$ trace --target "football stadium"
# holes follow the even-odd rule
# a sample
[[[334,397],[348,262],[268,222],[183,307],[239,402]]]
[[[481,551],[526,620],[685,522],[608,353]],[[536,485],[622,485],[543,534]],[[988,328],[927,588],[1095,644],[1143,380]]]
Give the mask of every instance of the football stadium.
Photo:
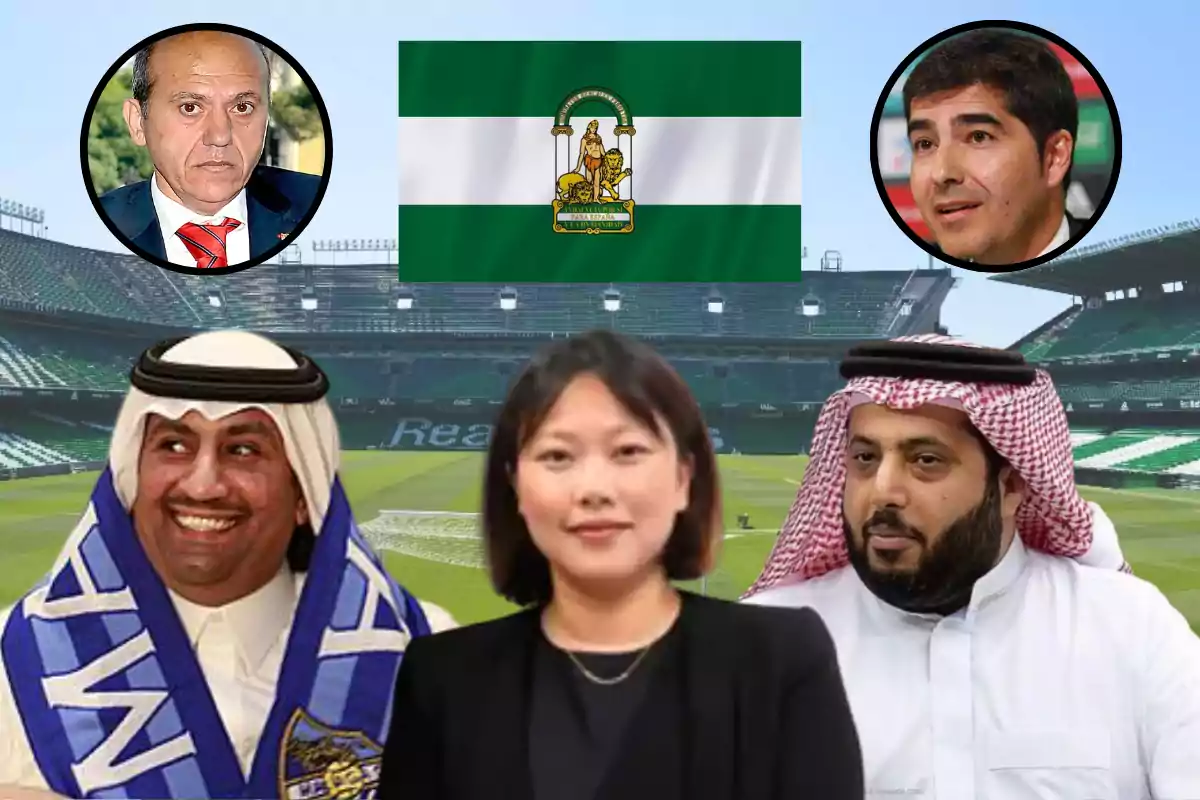
[[[808,443],[820,404],[839,384],[837,359],[853,342],[940,330],[941,309],[957,280],[942,269],[806,272],[798,284],[458,284],[400,284],[394,263],[270,264],[220,280],[165,272],[129,256],[83,248],[12,230],[0,230],[0,538],[6,555],[0,603],[12,603],[46,571],[89,497],[135,357],[154,341],[203,329],[240,328],[259,331],[312,354],[329,375],[343,442],[343,478],[357,518],[399,581],[468,623],[512,610],[494,595],[484,572],[476,528],[482,461],[494,412],[515,372],[536,348],[553,339],[600,326],[649,340],[672,363],[700,398],[720,460],[727,519],[720,568],[695,589],[734,598],[757,576],[803,474]],[[1072,425],[1078,482],[1112,517],[1134,572],[1154,582],[1200,630],[1200,353],[1200,284],[1190,280],[1200,227],[1188,222],[1080,250],[1037,268],[992,279],[1071,296],[1070,307],[1012,345],[1053,374]]]

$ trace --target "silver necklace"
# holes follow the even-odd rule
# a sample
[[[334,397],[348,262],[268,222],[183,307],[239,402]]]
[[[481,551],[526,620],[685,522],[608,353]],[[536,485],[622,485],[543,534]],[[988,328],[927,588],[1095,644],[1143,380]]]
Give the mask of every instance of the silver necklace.
[[[644,647],[630,665],[621,673],[614,677],[608,678],[595,675],[579,660],[575,654],[568,650],[564,650],[574,665],[586,679],[595,684],[607,686],[615,685],[624,682],[631,675],[644,659],[653,645]]]

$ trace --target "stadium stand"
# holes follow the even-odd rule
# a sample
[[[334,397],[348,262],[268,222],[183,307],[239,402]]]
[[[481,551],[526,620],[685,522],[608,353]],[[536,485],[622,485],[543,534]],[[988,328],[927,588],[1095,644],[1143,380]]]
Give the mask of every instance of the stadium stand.
[[[1200,476],[1200,330],[1200,281],[1195,280],[1194,254],[1200,245],[1200,220],[1193,220],[1075,249],[1071,254],[1021,272],[992,276],[992,280],[1055,292],[1071,297],[1070,306],[1012,345],[1027,357],[1050,371],[1071,423],[1077,479],[1116,488],[1125,485],[1199,488],[1200,480],[1165,480],[1179,476]]]
[[[1123,300],[1108,303],[1099,308],[1082,310],[1045,348],[1036,354],[1042,360],[1074,356],[1136,352],[1171,347],[1200,346],[1200,319],[1197,315],[1197,299],[1192,294],[1177,293],[1154,298]]]
[[[334,355],[319,341],[302,345],[317,357],[329,376],[334,396],[374,399],[441,400],[469,399],[487,401],[500,401],[525,358],[532,352],[536,342],[530,342],[521,357],[505,357],[480,349],[475,352],[452,349],[424,355],[405,350],[393,354]],[[97,390],[120,391],[127,385],[129,368],[143,342],[97,334],[89,336],[79,330],[0,322],[0,386],[28,389]],[[709,358],[668,358],[704,404],[820,402],[841,383],[833,362],[826,360],[804,361],[716,355]]]
[[[1110,381],[1102,384],[1082,383],[1069,383],[1058,386],[1060,397],[1065,401],[1096,401],[1138,399],[1179,399],[1200,396],[1200,378],[1173,378],[1175,379]]]
[[[112,390],[125,386],[132,357],[115,355],[110,340],[83,335],[77,330],[67,330],[46,326],[24,326],[7,323],[0,318],[0,386]]]
[[[482,447],[491,412],[531,352],[549,338],[595,328],[612,329],[651,339],[691,386],[713,427],[715,444],[723,451],[794,453],[807,447],[817,404],[841,385],[835,358],[853,341],[937,330],[942,304],[955,281],[947,270],[806,272],[798,285],[630,284],[404,285],[391,264],[265,265],[235,276],[202,278],[150,268],[141,260],[0,230],[0,470],[102,459],[111,409],[95,410],[123,392],[133,357],[150,341],[191,330],[233,327],[262,330],[313,353],[330,376],[346,447]],[[1031,270],[992,278],[1072,295],[1076,302],[1013,345],[1051,370],[1072,424],[1076,463],[1081,469],[1108,473],[1200,475],[1200,290],[1190,279],[1191,255],[1200,244],[1200,230],[1183,229],[1143,241],[1121,241],[1117,247],[1089,247]]]
[[[1047,361],[1085,356],[1148,353],[1164,350],[1193,349],[1200,347],[1200,283],[1194,280],[1194,255],[1200,244],[1200,221],[1189,221],[1172,226],[1156,228],[1108,242],[1077,248],[1067,255],[1028,270],[992,276],[992,280],[1062,293],[1074,298],[1073,306],[1015,344],[1030,360]]]
[[[0,467],[13,468],[42,466],[51,464],[64,463],[76,460],[69,455],[55,450],[43,443],[26,436],[0,431]]]
[[[769,338],[821,337],[869,338],[902,334],[929,321],[912,310],[938,307],[953,281],[945,270],[837,272],[812,272],[800,284],[624,284],[612,287],[594,284],[522,284],[514,288],[496,284],[402,286],[394,264],[302,266],[269,264],[220,280],[154,269],[132,256],[82,248],[0,229],[1,298],[13,308],[75,312],[130,322],[198,329],[237,327],[285,333],[420,333],[559,334],[605,326],[637,335]],[[501,292],[515,294],[515,309],[501,309]],[[605,310],[613,291],[620,297],[620,310]],[[722,300],[722,313],[706,313],[714,296]],[[411,308],[396,308],[400,298],[411,299]]]
[[[727,284],[715,289],[707,285],[637,284],[608,288],[598,285],[524,284],[511,291],[516,307],[509,312],[500,308],[500,292],[508,288],[485,285],[426,285],[412,289],[413,310],[398,312],[397,320],[402,330],[528,333],[613,328],[637,335],[704,335],[726,337],[788,338],[799,336],[873,337],[885,335],[897,320],[901,288],[908,273],[840,273],[835,280],[818,272],[800,285]],[[709,301],[719,297],[723,305],[722,313],[706,313]],[[605,310],[604,300],[619,299],[619,311]],[[825,313],[813,317],[804,314],[806,304]]]
[[[30,466],[77,461],[99,460],[105,457],[111,431],[111,420],[106,425],[88,420],[74,419],[58,414],[50,414],[28,409],[11,409],[0,422],[0,454],[7,449],[11,458],[26,456],[26,461],[20,464],[1,464],[5,466]],[[37,447],[31,447],[29,443],[36,443]]]

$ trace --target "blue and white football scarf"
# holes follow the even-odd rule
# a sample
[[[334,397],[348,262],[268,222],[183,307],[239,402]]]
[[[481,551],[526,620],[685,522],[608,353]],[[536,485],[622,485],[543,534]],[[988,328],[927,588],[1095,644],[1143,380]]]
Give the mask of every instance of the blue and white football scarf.
[[[390,721],[393,684],[409,638],[430,633],[419,603],[391,579],[354,524],[344,492],[336,479],[288,640],[276,694],[247,780],[167,591],[147,560],[106,468],[93,493],[88,516],[68,545],[68,557],[14,608],[0,644],[15,700],[38,766],[53,791],[74,798],[291,798],[295,800],[370,798],[375,795],[383,746]]]

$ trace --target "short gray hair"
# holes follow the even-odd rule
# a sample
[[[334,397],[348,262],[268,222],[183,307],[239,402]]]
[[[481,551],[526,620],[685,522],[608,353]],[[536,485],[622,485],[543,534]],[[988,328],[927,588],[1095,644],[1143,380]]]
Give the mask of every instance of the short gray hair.
[[[164,40],[158,40],[148,44],[136,53],[133,66],[132,89],[133,98],[139,103],[142,117],[145,118],[148,112],[148,104],[153,82],[149,72],[149,59],[155,46]],[[271,78],[271,57],[270,52],[262,43],[254,42],[262,54],[267,68],[267,101],[269,101]]]

